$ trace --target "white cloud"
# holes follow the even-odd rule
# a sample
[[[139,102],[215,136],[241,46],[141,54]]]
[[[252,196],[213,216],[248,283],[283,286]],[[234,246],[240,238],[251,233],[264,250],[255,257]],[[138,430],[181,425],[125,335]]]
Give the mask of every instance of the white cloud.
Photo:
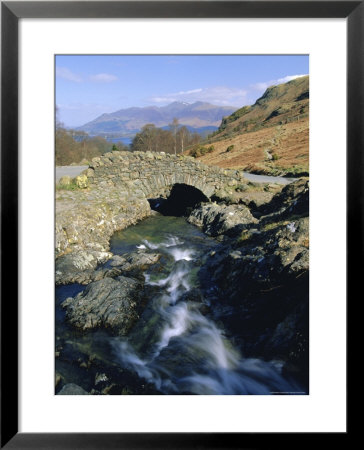
[[[259,90],[264,90],[271,86],[272,86],[284,83],[307,75],[308,74],[302,74],[300,75],[290,75],[274,80],[270,80],[270,81],[253,84],[251,87],[254,89]]]
[[[194,89],[186,91],[181,91],[174,94],[170,94],[173,96],[175,95],[177,96],[193,94],[202,92],[202,89],[200,88],[196,89]]]
[[[90,80],[96,82],[107,83],[112,82],[118,80],[118,77],[114,75],[105,73],[100,73],[98,74],[92,75],[90,76]]]
[[[77,74],[73,73],[72,71],[65,67],[61,67],[57,66],[56,69],[56,76],[67,80],[69,81],[78,82],[82,82],[82,78]]]
[[[162,96],[155,96],[148,99],[151,103],[170,103],[174,101],[178,101],[192,103],[198,101],[208,102],[220,105],[233,105],[240,106],[244,103],[247,91],[239,88],[232,88],[224,86],[214,86],[216,87],[202,88],[198,88],[189,90],[166,94]]]

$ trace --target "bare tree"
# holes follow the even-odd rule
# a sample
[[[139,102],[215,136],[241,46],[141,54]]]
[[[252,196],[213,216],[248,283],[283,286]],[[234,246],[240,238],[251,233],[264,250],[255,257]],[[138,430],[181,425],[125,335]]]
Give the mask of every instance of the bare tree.
[[[171,124],[169,124],[169,126],[173,134],[174,138],[174,154],[177,155],[177,133],[179,125],[179,122],[177,118],[174,118]]]
[[[178,141],[180,145],[179,144],[180,153],[183,153],[184,151],[185,146],[189,144],[188,143],[190,137],[190,133],[186,126],[183,126],[178,129],[177,134]]]

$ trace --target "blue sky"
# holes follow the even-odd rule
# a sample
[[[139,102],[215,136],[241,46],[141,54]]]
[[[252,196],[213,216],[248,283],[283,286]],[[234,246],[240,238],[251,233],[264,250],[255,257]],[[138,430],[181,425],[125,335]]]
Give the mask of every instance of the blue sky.
[[[132,106],[163,106],[175,101],[189,102],[204,101],[220,105],[230,105],[238,108],[255,102],[263,93],[268,86],[285,82],[298,76],[309,73],[309,55],[249,55],[164,55],[160,56],[146,55],[56,55],[56,103],[59,107],[60,119],[66,126],[80,126],[104,113],[112,112]]]

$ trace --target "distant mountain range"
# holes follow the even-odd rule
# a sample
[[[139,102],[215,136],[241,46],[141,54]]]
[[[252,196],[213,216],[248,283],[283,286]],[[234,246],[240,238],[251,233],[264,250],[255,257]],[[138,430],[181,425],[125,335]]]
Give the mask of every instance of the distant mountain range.
[[[166,106],[160,107],[153,106],[147,107],[133,107],[116,111],[112,113],[105,113],[93,120],[77,128],[93,135],[105,135],[134,136],[145,124],[152,123],[158,127],[165,128],[172,122],[174,118],[177,118],[180,124],[188,127],[190,131],[205,132],[210,132],[216,130],[219,126],[223,117],[228,116],[236,110],[236,107],[230,106],[219,106],[204,102],[196,102],[191,104],[183,102],[174,102]]]

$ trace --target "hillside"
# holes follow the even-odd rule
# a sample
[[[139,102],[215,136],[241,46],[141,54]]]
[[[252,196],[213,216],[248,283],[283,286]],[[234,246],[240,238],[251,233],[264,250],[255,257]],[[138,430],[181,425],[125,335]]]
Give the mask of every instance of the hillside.
[[[304,76],[286,83],[268,88],[263,95],[254,105],[243,107],[223,119],[218,130],[210,136],[206,144],[208,146],[213,145],[213,150],[199,158],[205,163],[225,168],[237,168],[256,173],[276,175],[307,175],[309,171],[309,76]]]
[[[223,117],[233,112],[236,107],[226,106],[218,106],[203,102],[196,102],[191,104],[183,102],[174,102],[166,106],[160,107],[153,106],[149,107],[135,107],[119,110],[113,113],[103,114],[94,120],[85,124],[78,128],[91,134],[116,134],[127,136],[135,135],[145,124],[152,123],[158,127],[166,127],[172,122],[174,118],[178,119],[180,124],[188,126],[193,130],[208,127],[218,127]]]

